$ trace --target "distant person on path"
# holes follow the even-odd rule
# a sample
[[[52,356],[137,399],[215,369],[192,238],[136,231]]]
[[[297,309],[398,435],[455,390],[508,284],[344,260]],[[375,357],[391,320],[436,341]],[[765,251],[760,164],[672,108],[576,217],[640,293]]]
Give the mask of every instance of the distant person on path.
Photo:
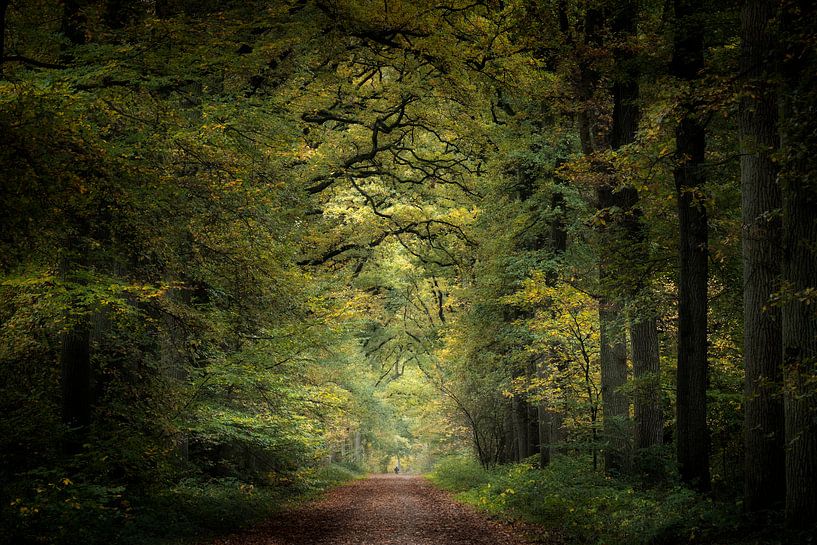
[[[399,466],[395,466],[394,471],[395,474],[399,474],[400,470]]]

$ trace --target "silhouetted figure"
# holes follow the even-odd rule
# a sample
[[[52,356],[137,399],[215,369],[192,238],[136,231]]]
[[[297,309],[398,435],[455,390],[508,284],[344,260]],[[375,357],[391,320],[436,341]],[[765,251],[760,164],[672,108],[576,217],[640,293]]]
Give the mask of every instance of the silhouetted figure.
[[[394,473],[397,474],[399,474],[400,470],[399,466],[396,466],[394,469]]]

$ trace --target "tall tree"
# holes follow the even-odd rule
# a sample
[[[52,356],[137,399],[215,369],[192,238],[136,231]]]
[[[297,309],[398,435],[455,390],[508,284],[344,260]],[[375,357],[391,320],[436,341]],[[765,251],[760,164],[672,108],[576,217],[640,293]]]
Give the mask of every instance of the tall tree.
[[[817,289],[817,179],[817,157],[814,152],[817,142],[817,32],[813,23],[817,14],[817,5],[808,0],[788,0],[783,3],[782,17],[784,44],[781,143],[782,151],[781,178],[783,207],[782,332],[785,389],[786,491],[786,522],[793,527],[807,527],[813,525],[817,515],[817,433],[817,313],[815,309]]]
[[[82,276],[87,257],[83,248],[85,241],[75,242],[76,238],[72,237],[59,266],[61,279],[66,285],[70,295],[69,308],[66,318],[66,326],[61,336],[61,347],[59,355],[62,398],[62,421],[69,430],[64,445],[67,452],[74,452],[78,450],[91,422],[91,393],[90,328],[89,309],[82,303],[84,282]]]
[[[696,100],[692,91],[687,89],[681,105],[681,117],[676,128],[676,165],[674,175],[678,206],[680,244],[679,248],[680,260],[678,288],[677,438],[677,452],[680,474],[684,481],[700,490],[708,490],[710,486],[709,458],[710,440],[706,418],[708,371],[707,347],[708,219],[703,193],[706,138],[700,102]],[[674,0],[675,20],[671,74],[691,87],[695,82],[704,66],[704,13],[702,0]]]
[[[628,279],[630,284],[629,296],[636,300],[630,320],[630,335],[634,378],[639,381],[639,388],[634,400],[635,434],[635,448],[645,448],[660,443],[663,428],[657,379],[659,371],[659,348],[655,310],[651,303],[643,303],[645,287],[640,279]],[[613,30],[617,43],[613,52],[615,64],[615,82],[613,86],[613,124],[611,132],[611,149],[617,150],[634,142],[640,117],[639,94],[639,60],[634,50],[633,41],[636,35],[640,6],[639,0],[623,0],[617,4],[613,19]],[[649,257],[646,231],[638,201],[639,197],[637,189],[630,185],[619,188],[617,200],[623,215],[628,261],[643,269]],[[619,273],[626,276],[623,270]]]
[[[563,440],[562,427],[563,415],[553,407],[549,407],[544,398],[537,404],[539,431],[539,464],[542,469],[550,463],[555,449],[552,445]],[[551,209],[554,214],[550,227],[550,248],[553,258],[558,259],[563,255],[567,247],[567,234],[564,221],[564,214],[565,204],[564,195],[557,189],[551,197]],[[564,364],[559,356],[557,345],[551,345],[543,361],[537,363],[537,374],[541,380],[546,376],[547,367],[554,366],[562,372]],[[554,268],[547,276],[545,280],[548,286],[554,287],[558,280],[558,274]]]
[[[3,65],[5,61],[5,51],[6,27],[7,9],[9,5],[9,0],[0,0],[0,78],[3,74]]]
[[[605,467],[609,470],[619,471],[627,464],[626,434],[622,427],[629,414],[629,399],[621,390],[628,378],[625,328],[619,319],[621,315],[620,301],[611,292],[611,288],[617,281],[616,267],[608,253],[601,251],[599,261],[599,279],[601,286],[599,297],[601,388],[604,435],[608,445],[604,452]],[[583,23],[584,41],[576,46],[578,73],[576,89],[580,107],[578,114],[578,126],[583,154],[589,157],[594,171],[600,180],[596,193],[597,206],[600,216],[609,216],[618,203],[614,178],[608,164],[595,155],[605,151],[610,145],[611,130],[603,110],[604,99],[599,96],[608,90],[601,88],[602,74],[598,65],[598,56],[603,47],[604,15],[600,6],[591,4],[586,11]],[[614,235],[611,223],[599,221],[601,246],[606,246]],[[561,21],[567,21],[564,3],[559,3]],[[572,43],[569,32],[562,23],[567,42]]]
[[[772,303],[772,296],[779,290],[781,229],[780,213],[781,199],[777,178],[778,170],[773,156],[779,145],[775,68],[777,51],[774,24],[777,2],[770,0],[746,0],[741,11],[741,72],[743,79],[740,106],[739,127],[741,150],[742,239],[744,291],[745,440],[744,503],[746,510],[755,511],[783,504],[785,486],[783,405],[779,392],[782,376],[782,342],[780,307]]]
[[[657,377],[659,372],[659,348],[655,310],[643,293],[646,289],[641,278],[648,275],[639,270],[638,278],[626,278],[624,282],[630,284],[628,292],[633,310],[630,319],[630,335],[634,378],[638,381],[639,387],[634,399],[635,435],[635,448],[646,448],[661,442],[663,426]],[[613,16],[613,34],[616,41],[613,52],[615,65],[614,82],[612,90],[613,104],[613,120],[610,139],[612,150],[617,151],[635,141],[640,116],[639,95],[640,91],[638,59],[632,43],[636,34],[640,6],[638,0],[621,0],[616,6]],[[617,188],[616,201],[623,214],[622,218],[626,259],[639,269],[645,268],[649,258],[646,230],[639,205],[639,195],[637,189],[630,184]],[[619,275],[627,277],[628,273],[620,267]]]

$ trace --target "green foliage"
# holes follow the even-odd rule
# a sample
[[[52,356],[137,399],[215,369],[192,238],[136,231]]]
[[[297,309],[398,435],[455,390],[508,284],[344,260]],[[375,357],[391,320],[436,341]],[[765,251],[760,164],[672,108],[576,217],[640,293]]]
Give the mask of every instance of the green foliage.
[[[7,538],[18,544],[36,543],[83,544],[93,545],[113,542],[125,544],[173,542],[177,540],[224,534],[248,527],[269,517],[277,510],[294,502],[305,500],[327,489],[359,476],[360,472],[341,465],[333,464],[303,471],[288,485],[279,483],[275,486],[254,484],[233,478],[215,478],[189,477],[146,496],[133,496],[122,486],[117,487],[72,481],[55,470],[47,469],[32,470],[23,477],[32,488],[30,494],[14,498],[3,522]]]
[[[475,450],[479,464],[464,456],[443,460],[432,478],[479,506],[537,521],[579,543],[655,543],[702,540],[734,522],[734,511],[675,485],[673,459],[664,445],[637,454],[633,470],[647,483],[611,479],[588,469],[602,447],[600,301],[614,301],[622,311],[613,324],[621,329],[646,313],[659,321],[661,373],[628,382],[620,391],[629,397],[660,384],[665,437],[672,439],[677,341],[677,234],[673,142],[686,86],[664,74],[673,39],[667,2],[646,2],[638,8],[639,34],[623,44],[608,20],[590,21],[604,2],[332,1],[234,1],[60,2],[8,2],[0,97],[0,531],[22,543],[125,543],[225,532],[250,523],[289,499],[309,495],[366,470],[390,470],[399,455],[402,466],[422,471],[443,455]],[[736,130],[737,13],[731,4],[713,7],[707,21],[706,85],[695,90],[707,119],[707,182],[694,196],[710,213],[709,319],[709,410],[716,498],[739,496],[743,421],[741,207]],[[606,145],[617,59],[623,53],[640,66],[640,116],[636,141],[615,151]],[[516,407],[527,409],[527,433],[535,437],[540,409],[554,421],[555,447],[579,454],[540,471],[527,464],[501,465],[521,457]],[[90,425],[68,421],[63,406],[73,387],[63,343],[82,336]],[[598,191],[608,184],[638,192],[637,207],[598,209]],[[814,302],[813,286],[792,292],[783,285],[778,301]],[[644,229],[634,240],[620,226],[635,217]],[[812,151],[802,143],[790,148],[792,166]],[[791,119],[792,135],[806,131],[807,123]],[[603,260],[614,275],[598,273]]]
[[[465,458],[451,459],[441,462],[430,476],[433,482],[444,488],[458,493],[460,499],[495,514],[523,519],[543,526],[555,535],[569,543],[600,545],[632,544],[709,543],[715,538],[735,534],[740,520],[739,511],[735,505],[721,504],[678,485],[647,488],[588,470],[589,461],[582,457],[559,456],[546,470],[538,470],[527,464],[516,464],[485,470],[472,459]]]
[[[481,488],[489,483],[494,476],[496,471],[492,469],[487,469],[480,465],[472,456],[466,455],[450,456],[442,459],[436,463],[433,469],[429,474],[429,478],[436,484],[449,491],[460,493],[477,488]]]
[[[124,494],[124,486],[113,486],[91,482],[75,482],[65,476],[61,470],[38,468],[27,472],[22,478],[29,488],[12,491],[8,509],[3,511],[2,524],[7,537],[16,543],[52,542],[57,543],[105,543],[117,538],[120,530],[131,518],[132,510]]]
[[[166,543],[174,540],[196,538],[213,535],[221,535],[249,527],[273,515],[275,511],[293,503],[306,500],[327,489],[357,477],[359,473],[335,464],[303,472],[288,486],[261,486],[231,478],[206,479],[189,478],[147,499],[139,507],[133,522],[121,535],[121,543]]]

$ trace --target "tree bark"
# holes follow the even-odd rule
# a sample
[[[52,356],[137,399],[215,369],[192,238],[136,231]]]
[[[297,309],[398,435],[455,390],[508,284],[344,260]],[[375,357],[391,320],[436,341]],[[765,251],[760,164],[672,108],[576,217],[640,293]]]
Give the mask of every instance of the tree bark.
[[[541,428],[539,421],[539,412],[537,406],[534,405],[526,401],[528,430],[527,429],[528,447],[528,455],[532,456],[540,453],[540,446],[539,435]],[[531,373],[532,377],[535,373]]]
[[[610,303],[602,299],[600,313],[601,341],[602,350],[601,355],[601,387],[604,439],[608,444],[604,452],[605,470],[619,472],[626,470],[629,465],[628,423],[629,417],[629,398],[620,390],[625,384],[628,377],[626,343],[622,327],[615,321],[620,312],[620,308],[603,305]]]
[[[778,291],[781,255],[780,189],[777,180],[778,169],[772,157],[779,143],[776,88],[770,81],[773,76],[772,62],[776,47],[772,25],[777,3],[772,0],[747,0],[742,8],[741,19],[742,31],[741,66],[744,82],[740,105],[739,126],[741,152],[742,238],[744,298],[745,432],[744,508],[749,512],[777,507],[783,504],[785,493],[785,462],[783,404],[780,394],[782,375],[782,338],[780,308],[772,303],[772,296]]]
[[[817,142],[817,53],[814,46],[817,36],[814,21],[817,16],[817,5],[808,0],[785,1],[782,19],[784,47],[781,140],[782,153],[781,184],[783,205],[782,320],[782,341],[784,364],[784,394],[786,461],[786,523],[797,530],[812,527],[817,519],[817,314],[814,295],[817,291],[817,179],[817,158],[815,154]]]
[[[563,416],[547,405],[547,401],[543,400],[537,404],[539,428],[539,468],[544,468],[550,463],[554,450],[553,443],[561,441],[561,428]],[[567,233],[564,221],[565,202],[563,192],[556,190],[551,197],[551,210],[554,214],[550,227],[550,249],[552,258],[559,259],[566,250],[567,244]],[[556,347],[550,346],[543,362],[537,363],[537,376],[542,380],[546,375],[546,366],[555,366],[561,374],[561,362],[556,361]],[[554,268],[547,273],[545,280],[548,286],[555,286],[558,281],[558,269]]]
[[[552,420],[551,416],[548,412],[546,403],[543,401],[538,403],[537,407],[538,417],[539,460],[539,467],[544,468],[548,466],[551,460],[551,434]]]
[[[83,4],[82,0],[63,0],[63,9],[61,25],[61,31],[66,38],[74,45],[80,45],[85,44],[86,40],[85,30],[86,22],[85,16],[82,11]]]
[[[635,433],[635,449],[645,449],[661,444],[663,437],[663,418],[660,394],[660,370],[659,345],[656,318],[639,318],[631,324],[633,371],[634,376],[639,382],[634,401]]]
[[[663,428],[663,421],[660,403],[659,362],[659,345],[656,312],[644,281],[648,274],[647,265],[649,254],[647,243],[647,231],[642,219],[638,192],[633,186],[626,186],[618,191],[616,201],[622,213],[627,259],[635,268],[626,280],[632,309],[629,321],[634,378],[638,380],[639,386],[634,399],[634,447],[639,450],[661,443]],[[640,92],[638,60],[628,41],[636,34],[639,11],[638,0],[622,0],[613,20],[613,29],[620,42],[614,51],[616,71],[616,81],[613,86],[614,113],[611,134],[611,147],[615,151],[635,141],[640,115],[639,96]],[[619,275],[628,277],[622,270]]]
[[[76,278],[77,270],[85,264],[86,259],[85,250],[81,247],[82,243],[75,238],[70,238],[66,251],[60,262],[59,268],[61,280],[68,283],[68,289],[71,296],[66,318],[67,325],[61,336],[60,365],[60,380],[62,404],[62,421],[68,430],[62,446],[69,455],[79,451],[91,422],[91,379],[90,348],[91,326],[88,310],[81,302],[81,297],[76,292],[83,283]]]
[[[108,26],[112,29],[120,29],[124,27],[128,21],[131,10],[135,3],[124,0],[106,0],[105,20]]]
[[[698,105],[690,95],[682,105],[682,117],[676,129],[676,151],[678,163],[674,171],[679,213],[680,245],[680,263],[678,289],[678,315],[677,416],[677,452],[680,474],[683,481],[701,491],[710,490],[709,456],[710,440],[706,419],[708,368],[707,352],[708,218],[701,194],[705,180],[704,166],[706,139]],[[674,0],[676,22],[671,72],[677,78],[690,83],[695,81],[704,65],[703,19],[704,13],[701,0]]]
[[[62,415],[64,424],[71,430],[72,434],[82,434],[90,424],[90,401],[91,397],[90,378],[90,333],[86,318],[78,318],[78,323],[73,325],[62,335],[60,359],[62,390]]]
[[[504,404],[504,422],[503,426],[504,440],[503,462],[506,463],[514,461],[517,459],[517,445],[513,419],[514,410],[513,409],[513,402],[510,400],[506,400]]]
[[[625,467],[627,459],[626,448],[626,438],[620,435],[622,425],[629,415],[629,402],[618,390],[627,380],[626,342],[622,328],[615,325],[615,319],[620,313],[620,303],[607,293],[616,280],[614,269],[606,256],[599,259],[599,273],[602,295],[599,299],[601,385],[604,435],[608,445],[604,453],[606,470],[620,471]],[[603,15],[598,7],[590,6],[585,15],[585,43],[579,51],[579,69],[577,95],[583,106],[578,113],[580,139],[583,154],[592,156],[609,145],[614,132],[612,128],[603,127],[595,101],[600,79],[600,75],[589,53],[602,44],[602,31]],[[597,191],[597,206],[600,211],[616,206],[613,180],[607,164],[596,161],[596,174],[605,179]],[[618,111],[613,114],[621,120],[628,114],[624,111]],[[604,245],[609,239],[609,233],[600,233]]]
[[[528,447],[529,443],[528,440],[527,405],[523,399],[518,395],[514,395],[512,399],[512,409],[514,435],[516,443],[516,461],[520,461],[529,456]]]
[[[0,79],[2,79],[4,75],[5,49],[6,23],[7,9],[9,4],[9,0],[0,0]]]

